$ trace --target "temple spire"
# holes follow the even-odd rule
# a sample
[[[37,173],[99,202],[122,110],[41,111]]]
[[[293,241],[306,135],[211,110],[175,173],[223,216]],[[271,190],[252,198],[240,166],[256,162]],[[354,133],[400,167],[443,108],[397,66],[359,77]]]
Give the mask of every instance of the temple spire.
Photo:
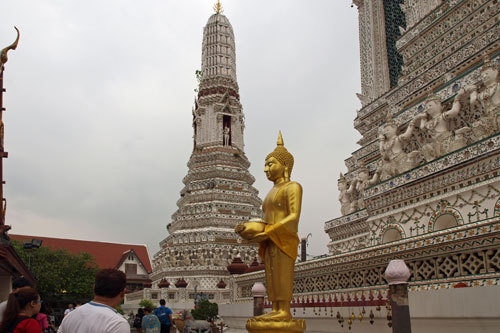
[[[284,142],[283,141],[281,130],[280,129],[277,142],[277,146],[284,146]]]
[[[213,6],[215,7],[213,7],[217,15],[218,14],[222,14],[223,12],[223,8],[220,2],[220,0],[218,0],[216,4]]]

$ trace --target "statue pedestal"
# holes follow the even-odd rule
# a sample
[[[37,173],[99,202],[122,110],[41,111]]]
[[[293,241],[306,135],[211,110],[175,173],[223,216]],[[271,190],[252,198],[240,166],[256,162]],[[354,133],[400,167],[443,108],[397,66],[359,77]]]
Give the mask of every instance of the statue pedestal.
[[[300,319],[300,320],[291,319],[289,320],[283,320],[263,319],[253,318],[248,320],[247,319],[246,327],[247,331],[251,333],[287,333],[294,332],[301,333],[306,330],[306,325],[305,320]]]

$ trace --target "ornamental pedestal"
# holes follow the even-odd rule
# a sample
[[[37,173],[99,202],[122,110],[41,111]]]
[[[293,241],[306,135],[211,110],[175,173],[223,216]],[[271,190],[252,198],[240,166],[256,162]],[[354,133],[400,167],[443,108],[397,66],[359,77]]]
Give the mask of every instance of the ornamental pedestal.
[[[264,333],[271,332],[276,333],[301,332],[305,332],[306,328],[305,320],[301,319],[277,320],[255,317],[256,318],[249,319],[246,324],[246,328],[248,332],[253,333],[261,332]]]

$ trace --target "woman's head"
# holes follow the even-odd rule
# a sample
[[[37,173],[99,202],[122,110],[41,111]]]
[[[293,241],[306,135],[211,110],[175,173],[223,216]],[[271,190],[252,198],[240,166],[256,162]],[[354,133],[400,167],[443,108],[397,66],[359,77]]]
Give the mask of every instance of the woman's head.
[[[17,290],[17,292],[13,293],[15,299],[20,311],[34,312],[31,314],[35,314],[39,312],[41,305],[40,297],[38,293],[34,289],[30,287],[25,287]],[[10,297],[9,300],[10,303]]]
[[[40,311],[41,303],[40,296],[33,288],[29,287],[23,287],[14,292],[9,295],[7,306],[4,313],[4,317],[2,322],[0,325],[0,332],[8,331],[6,330],[15,322],[16,318],[20,315],[24,315],[30,317],[36,314]]]

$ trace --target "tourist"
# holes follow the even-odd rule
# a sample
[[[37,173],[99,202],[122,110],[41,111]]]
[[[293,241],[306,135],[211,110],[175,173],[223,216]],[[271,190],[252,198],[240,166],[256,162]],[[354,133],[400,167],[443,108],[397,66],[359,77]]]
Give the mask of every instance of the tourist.
[[[34,289],[30,287],[19,288],[16,292],[12,292],[9,297],[3,320],[0,325],[0,332],[31,333],[41,333],[42,331],[40,325],[32,316],[36,315],[40,310],[41,302],[40,297]]]
[[[50,322],[47,314],[49,314],[45,304],[43,303],[42,303],[40,311],[35,317],[34,319],[36,319],[39,323],[42,329],[42,332],[47,333],[52,332],[56,332],[56,329],[53,323]]]
[[[160,329],[161,327],[160,322],[158,318],[155,314],[152,314],[153,310],[153,308],[149,305],[144,308],[144,316],[142,319],[142,323],[141,327],[143,333],[160,333]]]
[[[64,317],[65,317],[71,312],[74,310],[74,306],[73,303],[69,303],[68,306],[68,307],[64,312]]]
[[[160,322],[161,326],[161,333],[170,333],[170,329],[172,325],[172,313],[171,309],[165,306],[166,303],[164,299],[160,299],[160,306],[154,310],[154,313],[158,318]]]
[[[31,283],[25,278],[24,277],[20,277],[12,281],[12,292],[15,292],[21,288],[26,287],[32,287]],[[0,323],[3,319],[3,314],[7,306],[7,301],[5,301],[0,303]]]
[[[83,332],[104,333],[130,333],[130,327],[127,321],[116,311],[115,307],[121,303],[124,297],[126,286],[126,277],[124,273],[115,269],[103,269],[97,273],[94,288],[94,296],[93,301],[85,304],[70,312],[63,320],[58,330],[61,333]]]
[[[140,332],[142,332],[142,320],[144,316],[144,310],[141,308],[139,308],[137,314],[135,315],[134,324],[134,328],[135,328]]]

